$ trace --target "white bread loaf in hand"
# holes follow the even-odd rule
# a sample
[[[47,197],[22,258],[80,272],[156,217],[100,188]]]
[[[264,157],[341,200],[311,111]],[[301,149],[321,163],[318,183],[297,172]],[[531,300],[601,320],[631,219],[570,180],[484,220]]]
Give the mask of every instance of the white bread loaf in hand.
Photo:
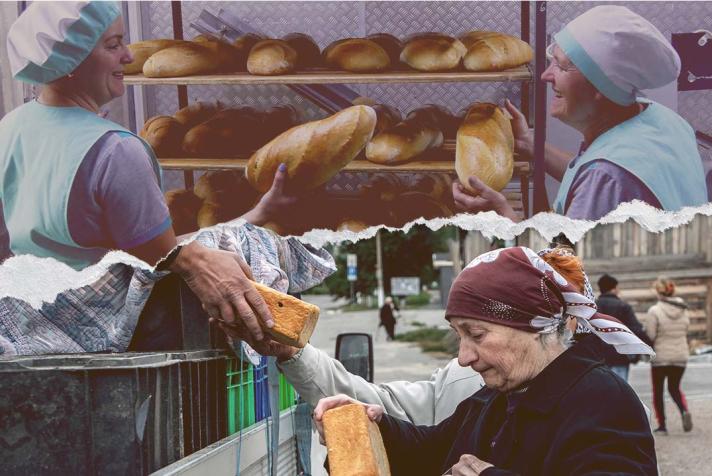
[[[533,51],[530,45],[519,38],[495,32],[483,31],[472,31],[461,36],[460,39],[467,49],[463,59],[463,67],[469,71],[499,71],[523,65],[529,63],[533,57]]]
[[[365,407],[360,403],[343,405],[326,411],[323,416],[324,437],[326,444],[329,463],[329,476],[391,476],[390,468],[386,451],[378,425],[368,418]]]
[[[250,51],[247,61],[247,69],[250,74],[257,75],[278,75],[290,73],[295,70],[297,63],[297,52],[286,41],[275,39],[268,39],[257,42]]]
[[[281,163],[286,163],[288,176],[286,186],[292,190],[300,191],[313,189],[325,183],[337,173],[359,153],[371,138],[376,124],[376,113],[371,107],[360,105],[347,108],[329,117],[297,126],[285,131],[258,150],[251,157],[245,170],[248,181],[259,191],[263,193],[267,192],[271,186],[278,167]]]
[[[141,41],[127,45],[134,58],[133,62],[124,66],[124,74],[130,75],[142,73],[144,64],[150,56],[163,49],[182,44],[189,44],[190,42],[182,40],[168,39],[157,39],[151,40]]]
[[[320,309],[316,306],[258,283],[253,283],[256,289],[262,296],[274,319],[274,328],[262,328],[277,342],[295,347],[302,348],[308,343],[318,320]]]
[[[347,39],[337,40],[326,47],[323,53],[326,63],[333,67],[347,71],[359,73],[383,71],[389,67],[391,62],[388,52],[375,41],[361,38],[349,38]]]
[[[392,165],[408,161],[420,155],[430,148],[440,147],[443,142],[443,134],[431,110],[425,108],[411,111],[405,120],[377,135],[366,145],[366,159],[372,162],[385,165]]]
[[[406,43],[401,53],[400,60],[415,69],[428,72],[453,70],[459,66],[463,57],[467,50],[462,42],[455,38],[449,36],[436,33],[426,33],[413,36]]]
[[[147,77],[179,77],[197,75],[212,74],[218,72],[221,66],[220,59],[213,49],[196,42],[187,42],[175,46],[171,46],[161,50],[150,56],[143,66],[143,74]]]
[[[456,160],[455,165],[459,180],[466,189],[472,191],[468,181],[469,177],[476,176],[488,186],[497,191],[502,190],[511,179],[513,172],[513,163],[514,141],[510,120],[497,105],[489,103],[475,103],[470,108],[457,134],[456,145]]]

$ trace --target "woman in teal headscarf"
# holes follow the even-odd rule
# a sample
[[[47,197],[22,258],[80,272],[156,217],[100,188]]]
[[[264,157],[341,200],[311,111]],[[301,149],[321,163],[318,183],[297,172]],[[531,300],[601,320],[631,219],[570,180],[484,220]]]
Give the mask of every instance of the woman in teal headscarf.
[[[554,37],[554,42],[547,51],[550,63],[540,79],[551,84],[554,95],[551,105],[551,115],[580,132],[584,138],[579,154],[575,156],[547,145],[545,155],[546,172],[561,183],[553,208],[555,212],[571,218],[597,220],[623,203],[638,199],[663,210],[678,210],[686,206],[700,206],[708,201],[703,169],[693,129],[675,112],[659,104],[641,97],[640,91],[661,87],[677,79],[680,69],[680,59],[666,38],[648,21],[623,6],[604,5],[593,8],[572,21]],[[453,185],[454,200],[460,209],[473,212],[493,210],[514,220],[518,218],[502,194],[489,188],[473,176],[469,184],[479,193],[469,194],[459,182]],[[516,150],[527,159],[533,157],[533,135],[523,114],[508,101],[505,105],[514,118],[512,122]]]
[[[124,93],[123,67],[134,59],[123,41],[124,26],[118,2],[33,2],[11,27],[6,41],[13,75],[18,80],[42,86],[40,97],[15,109],[0,121],[0,195],[12,253],[54,258],[79,270],[96,262],[110,249],[121,249],[153,265],[165,257],[158,267],[178,273],[198,296],[209,315],[232,323],[239,316],[258,339],[263,336],[259,320],[271,327],[273,319],[263,300],[248,278],[249,268],[236,254],[207,248],[194,241],[184,246],[178,246],[161,189],[161,170],[151,148],[132,132],[99,116],[100,107]],[[273,189],[245,218],[256,224],[266,221],[275,208],[287,199],[280,193],[285,174],[278,172]]]

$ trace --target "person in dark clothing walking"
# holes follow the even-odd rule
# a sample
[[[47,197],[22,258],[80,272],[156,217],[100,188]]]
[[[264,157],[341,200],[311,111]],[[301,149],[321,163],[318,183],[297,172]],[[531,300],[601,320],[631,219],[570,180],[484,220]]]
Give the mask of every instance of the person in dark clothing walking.
[[[645,343],[652,347],[653,343],[646,333],[641,324],[638,320],[632,307],[627,303],[619,298],[618,279],[608,274],[604,274],[598,281],[598,286],[601,293],[596,302],[599,312],[615,317],[628,328]],[[638,360],[639,356],[629,355],[624,355],[617,352],[613,346],[600,341],[599,343],[600,347],[599,352],[602,356],[606,365],[623,379],[627,381],[629,372],[629,364]]]
[[[398,309],[395,305],[391,296],[388,297],[386,297],[384,304],[380,309],[380,322],[379,326],[383,326],[386,331],[388,336],[388,340],[393,340],[395,337],[395,328],[396,320],[395,316]]]

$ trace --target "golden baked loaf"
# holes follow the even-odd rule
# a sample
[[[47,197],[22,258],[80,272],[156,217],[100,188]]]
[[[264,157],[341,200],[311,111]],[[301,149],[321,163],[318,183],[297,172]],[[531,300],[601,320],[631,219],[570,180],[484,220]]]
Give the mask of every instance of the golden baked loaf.
[[[251,107],[244,106],[242,107],[221,110],[208,120],[192,128],[186,133],[182,143],[183,152],[191,157],[214,158],[223,158],[240,157],[255,150],[264,143],[264,131],[262,127],[262,113]]]
[[[294,127],[284,132],[266,144],[252,155],[245,170],[247,179],[257,190],[263,193],[270,189],[278,166],[282,163],[286,163],[288,175],[287,187],[294,190],[309,190],[324,184],[356,156],[371,138],[376,124],[376,113],[371,107],[362,105],[347,108],[327,118]]]
[[[175,119],[189,129],[209,119],[222,109],[220,102],[195,102],[177,111],[173,116]]]
[[[269,308],[274,319],[274,328],[263,328],[275,341],[295,347],[302,348],[307,344],[313,332],[319,317],[319,307],[275,290],[259,283],[253,283]]]
[[[217,59],[218,63],[217,71],[226,73],[238,71],[240,69],[244,68],[244,63],[246,57],[242,51],[236,48],[231,44],[220,40],[207,37],[202,35],[193,41],[211,50]]]
[[[143,67],[143,74],[147,77],[179,77],[195,75],[212,74],[217,72],[220,67],[220,60],[213,49],[195,42],[186,43],[168,47],[157,52],[148,58]]]
[[[171,217],[173,229],[176,235],[180,235],[196,231],[198,228],[196,217],[202,203],[201,199],[194,194],[192,190],[180,189],[175,190],[171,190],[165,193],[165,199]]]
[[[414,69],[427,72],[451,70],[458,67],[463,57],[467,50],[462,42],[455,38],[445,35],[433,33],[426,33],[414,36],[405,44],[400,57],[401,61],[407,64]]]
[[[152,148],[157,157],[162,158],[180,157],[182,153],[180,145],[185,134],[186,128],[172,116],[154,116],[145,122],[143,127],[139,134]]]
[[[124,66],[124,74],[130,75],[142,73],[144,64],[148,58],[157,52],[168,47],[183,44],[191,43],[183,40],[165,39],[156,39],[152,40],[141,41],[127,45],[134,58],[133,62]]]
[[[349,38],[335,41],[328,46],[323,53],[326,63],[331,66],[340,69],[356,73],[375,72],[386,70],[390,66],[391,62],[389,55],[386,50],[376,42],[371,40],[360,38]]]
[[[413,111],[401,122],[377,135],[368,143],[365,153],[366,159],[377,164],[392,165],[408,161],[420,155],[430,148],[440,147],[443,142],[443,135],[433,110],[429,108]]]
[[[390,34],[384,33],[378,33],[367,36],[366,39],[375,42],[384,49],[390,58],[391,66],[394,66],[400,63],[400,55],[403,48],[403,43],[396,37]]]
[[[386,451],[378,425],[370,420],[363,405],[357,403],[344,405],[326,411],[323,416],[323,426],[331,476],[391,476],[390,468]]]
[[[495,32],[483,31],[472,31],[461,36],[460,39],[467,49],[463,59],[463,67],[470,71],[500,71],[529,63],[533,58],[533,50],[529,44],[516,37]]]
[[[296,68],[297,60],[297,53],[286,41],[275,39],[268,39],[257,42],[250,51],[247,61],[247,69],[251,75],[277,75],[290,73]]]
[[[297,52],[297,68],[301,69],[308,68],[318,67],[322,62],[321,52],[317,44],[311,36],[301,33],[291,33],[281,38]]]
[[[494,104],[486,103],[476,103],[470,107],[468,113],[458,131],[456,142],[456,160],[455,165],[459,180],[466,189],[471,190],[468,181],[469,176],[476,176],[487,185],[497,191],[502,190],[511,179],[513,172],[513,162],[514,140],[510,121],[499,107]]]

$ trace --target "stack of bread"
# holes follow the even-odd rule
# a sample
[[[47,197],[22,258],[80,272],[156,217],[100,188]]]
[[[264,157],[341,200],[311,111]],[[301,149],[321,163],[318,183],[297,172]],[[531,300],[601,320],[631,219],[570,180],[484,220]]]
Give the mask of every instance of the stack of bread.
[[[325,66],[341,70],[358,73],[384,72],[405,66],[419,71],[438,72],[463,68],[468,71],[499,71],[526,64],[532,60],[533,51],[527,43],[511,35],[489,31],[471,31],[455,37],[439,33],[421,33],[410,36],[403,41],[392,35],[384,33],[373,34],[363,38],[347,38],[334,41],[321,52],[314,39],[304,33],[292,33],[281,38],[267,38],[247,33],[231,43],[219,39],[201,35],[190,41],[163,39],[142,41],[128,45],[136,59],[125,67],[125,74],[143,73],[147,77],[175,77],[248,71],[252,75],[281,75]]]
[[[172,116],[156,116],[146,121],[140,134],[152,147],[159,158],[176,158],[181,157],[204,158],[230,158],[243,156],[254,151],[276,136],[299,123],[296,109],[289,105],[274,107],[265,111],[259,111],[251,107],[245,106],[224,109],[219,103],[196,102],[178,111]]]

